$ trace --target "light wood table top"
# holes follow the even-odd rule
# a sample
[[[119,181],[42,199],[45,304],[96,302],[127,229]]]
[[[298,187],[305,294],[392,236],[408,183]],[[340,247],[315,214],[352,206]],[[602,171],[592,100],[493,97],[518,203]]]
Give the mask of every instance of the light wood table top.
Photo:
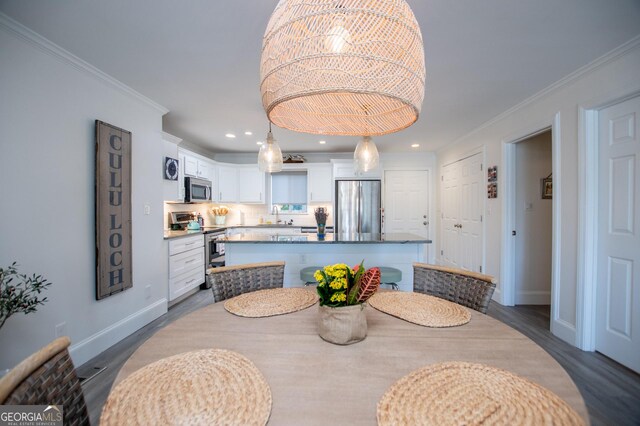
[[[273,403],[269,425],[376,425],[376,404],[388,388],[399,379],[414,370],[430,364],[448,361],[463,361],[481,363],[507,370],[530,379],[556,393],[580,414],[588,425],[588,413],[578,389],[563,368],[544,350],[522,334],[494,319],[472,310],[470,322],[464,326],[437,329],[418,326],[367,307],[368,335],[364,341],[348,346],[337,346],[324,341],[317,334],[318,305],[291,314],[262,318],[242,318],[224,311],[223,303],[215,303],[186,316],[160,330],[140,347],[123,366],[113,386],[138,369],[150,363],[169,356],[198,349],[217,348],[239,352],[251,360],[264,375],[271,388]]]

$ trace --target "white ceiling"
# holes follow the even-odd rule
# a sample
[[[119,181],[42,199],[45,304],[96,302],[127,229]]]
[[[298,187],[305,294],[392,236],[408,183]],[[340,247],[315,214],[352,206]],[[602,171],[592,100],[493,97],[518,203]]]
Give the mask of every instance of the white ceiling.
[[[262,35],[277,0],[101,0],[0,0],[0,10],[40,34],[169,109],[164,119],[164,130],[213,152],[257,152],[256,141],[266,138],[267,120],[261,105],[259,89],[259,66]],[[406,130],[374,139],[382,152],[411,151],[410,144],[419,142],[421,150],[436,150],[466,134],[483,123],[640,33],[640,0],[408,0],[419,22],[424,39],[427,74],[425,101],[418,122]],[[352,137],[325,137],[298,133],[276,128],[273,133],[285,152],[352,151],[358,140]],[[238,137],[233,140],[224,137],[229,131]],[[253,136],[244,136],[244,130],[253,130]],[[328,141],[324,146],[317,143],[322,139]]]

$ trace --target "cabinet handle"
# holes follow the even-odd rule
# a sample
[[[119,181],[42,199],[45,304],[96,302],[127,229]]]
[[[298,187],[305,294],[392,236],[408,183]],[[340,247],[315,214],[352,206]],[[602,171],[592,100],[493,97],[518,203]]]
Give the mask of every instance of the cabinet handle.
[[[221,201],[222,199],[222,193],[220,190],[219,196],[219,200],[217,201]]]
[[[198,259],[192,259],[190,260],[185,262],[185,264],[192,263]]]
[[[313,201],[313,192],[310,192],[310,200]]]
[[[186,284],[189,284],[195,281],[195,279],[192,279],[188,281],[187,280]]]
[[[262,192],[260,192],[259,199],[261,202],[262,200]]]
[[[193,242],[187,243],[185,243],[186,246],[195,244],[196,243],[194,240]]]

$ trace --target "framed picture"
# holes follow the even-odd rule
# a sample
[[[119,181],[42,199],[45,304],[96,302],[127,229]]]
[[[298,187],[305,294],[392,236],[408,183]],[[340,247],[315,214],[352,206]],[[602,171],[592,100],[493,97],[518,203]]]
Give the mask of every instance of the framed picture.
[[[495,183],[489,183],[487,187],[487,195],[489,199],[493,199],[497,198],[497,183],[493,182]]]
[[[546,178],[541,179],[541,198],[544,199],[552,199],[553,194],[552,177],[548,177]]]
[[[487,169],[488,178],[488,182],[497,182],[497,166],[492,166]]]
[[[169,157],[165,157],[164,162],[164,180],[178,181],[178,172],[179,160]]]

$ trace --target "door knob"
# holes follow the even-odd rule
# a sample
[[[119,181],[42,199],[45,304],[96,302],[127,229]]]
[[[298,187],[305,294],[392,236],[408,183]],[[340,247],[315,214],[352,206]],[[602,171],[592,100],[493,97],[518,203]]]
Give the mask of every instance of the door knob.
[[[425,221],[424,220],[423,225],[427,226],[425,225],[428,225],[428,223],[429,222]]]
[[[423,215],[423,218],[426,219],[427,217],[427,215]]]

